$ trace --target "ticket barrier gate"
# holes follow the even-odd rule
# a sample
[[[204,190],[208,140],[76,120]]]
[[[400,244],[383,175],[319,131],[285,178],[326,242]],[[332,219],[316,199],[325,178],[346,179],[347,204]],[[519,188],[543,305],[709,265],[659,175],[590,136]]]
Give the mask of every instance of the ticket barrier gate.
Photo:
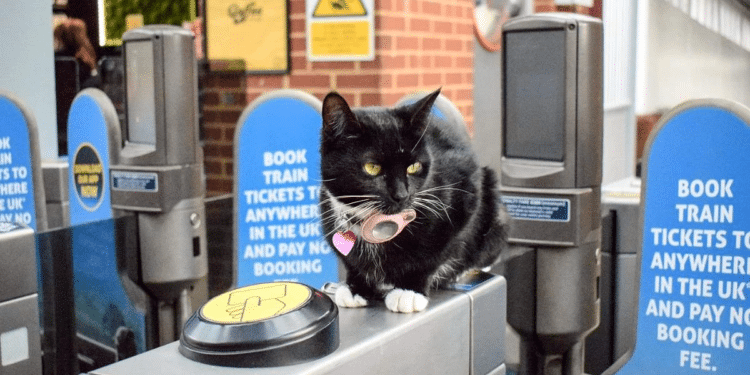
[[[261,344],[245,351],[235,349],[243,343],[234,342],[230,345],[212,340],[211,331],[226,339],[233,337],[232,330],[249,324],[208,328],[203,338],[193,336],[186,341],[185,335],[191,335],[191,320],[183,333],[182,343],[175,342],[137,356],[91,372],[92,375],[144,374],[168,375],[213,374],[387,374],[505,374],[505,350],[504,346],[506,285],[504,277],[475,272],[447,289],[435,291],[431,296],[430,306],[423,312],[412,314],[399,314],[388,311],[382,304],[356,309],[338,309],[330,302],[338,327],[338,339],[331,338],[323,339],[318,345],[329,347],[329,354],[287,365],[276,354],[293,351],[284,337],[274,337],[267,341],[288,350],[282,350]],[[267,362],[244,358],[265,351]],[[204,314],[214,319],[214,312],[208,314],[205,307],[197,313],[206,325]],[[222,360],[222,355],[235,357],[237,363]],[[274,324],[276,332],[284,332],[284,326]],[[312,290],[315,299],[324,297],[320,292]],[[304,330],[311,331],[316,324],[310,323]],[[282,321],[285,314],[273,318]],[[188,340],[192,349],[186,350]]]
[[[21,225],[5,222],[0,222],[0,285],[4,286],[0,290],[0,374],[41,374],[42,368],[41,345],[38,318],[38,302],[36,264],[35,243],[33,232],[30,228]]]

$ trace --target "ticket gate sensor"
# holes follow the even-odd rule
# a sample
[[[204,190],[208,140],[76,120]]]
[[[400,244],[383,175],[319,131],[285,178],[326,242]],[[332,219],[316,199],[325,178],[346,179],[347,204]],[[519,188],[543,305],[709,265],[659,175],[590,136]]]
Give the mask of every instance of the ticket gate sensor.
[[[519,247],[521,255],[508,260],[506,267],[509,289],[508,322],[521,336],[519,374],[583,374],[584,338],[599,324],[599,297],[601,225],[600,206],[600,190],[602,171],[602,25],[599,19],[568,13],[548,13],[516,18],[503,26],[503,67],[501,199],[514,220],[509,231],[509,242]]]
[[[191,32],[175,26],[153,25],[127,31],[122,37],[125,69],[126,119],[122,132],[124,144],[117,159],[119,163],[110,168],[111,199],[113,208],[137,213],[140,248],[140,280],[145,289],[159,301],[159,330],[162,344],[178,339],[177,333],[192,312],[189,291],[194,282],[207,275],[206,233],[204,215],[203,154],[199,146],[198,115],[197,65],[194,55],[194,37]]]

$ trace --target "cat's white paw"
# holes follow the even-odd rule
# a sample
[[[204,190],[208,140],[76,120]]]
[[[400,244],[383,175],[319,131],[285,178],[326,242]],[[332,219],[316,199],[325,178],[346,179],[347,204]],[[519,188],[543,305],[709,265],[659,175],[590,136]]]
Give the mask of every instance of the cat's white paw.
[[[335,293],[334,298],[336,304],[341,307],[353,308],[366,306],[369,303],[364,298],[358,295],[352,295],[351,291],[347,285],[343,284],[339,285]]]
[[[409,290],[395,288],[386,295],[385,300],[386,307],[390,310],[394,312],[409,313],[422,311],[427,307],[428,303],[427,297],[420,293]]]

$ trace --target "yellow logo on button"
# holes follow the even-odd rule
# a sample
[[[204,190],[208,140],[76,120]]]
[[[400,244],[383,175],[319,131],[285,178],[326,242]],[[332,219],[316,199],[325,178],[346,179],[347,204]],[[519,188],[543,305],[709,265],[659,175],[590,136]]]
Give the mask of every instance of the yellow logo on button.
[[[202,307],[201,312],[202,317],[215,323],[224,324],[235,324],[256,322],[282,315],[300,308],[311,298],[312,292],[310,288],[301,284],[286,282],[273,282],[248,286],[224,293],[210,300]]]

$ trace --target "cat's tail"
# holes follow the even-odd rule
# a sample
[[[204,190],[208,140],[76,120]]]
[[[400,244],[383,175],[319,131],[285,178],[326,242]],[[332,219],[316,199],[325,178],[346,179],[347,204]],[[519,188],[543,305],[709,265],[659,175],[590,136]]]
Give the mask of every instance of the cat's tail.
[[[510,216],[506,211],[500,200],[500,193],[496,173],[488,167],[483,167],[482,170],[480,205],[484,207],[483,216],[480,222],[485,223],[481,249],[478,253],[480,257],[477,261],[477,266],[481,268],[491,266],[497,262],[500,258],[501,252],[508,247],[507,239],[508,235],[508,228],[510,224]]]

